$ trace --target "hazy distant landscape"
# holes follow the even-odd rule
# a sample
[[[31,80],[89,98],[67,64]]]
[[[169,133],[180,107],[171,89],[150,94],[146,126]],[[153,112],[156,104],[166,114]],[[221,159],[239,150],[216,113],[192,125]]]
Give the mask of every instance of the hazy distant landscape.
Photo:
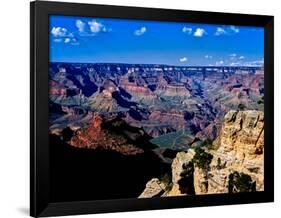
[[[102,64],[88,64],[50,63],[50,132],[59,134],[64,128],[70,127],[73,131],[88,126],[94,117],[100,117],[103,121],[118,118],[122,120],[131,126],[143,129],[146,134],[151,137],[151,141],[158,146],[178,150],[184,150],[198,141],[213,140],[217,137],[225,114],[230,110],[263,110],[263,71],[261,67],[179,67],[155,65]]]

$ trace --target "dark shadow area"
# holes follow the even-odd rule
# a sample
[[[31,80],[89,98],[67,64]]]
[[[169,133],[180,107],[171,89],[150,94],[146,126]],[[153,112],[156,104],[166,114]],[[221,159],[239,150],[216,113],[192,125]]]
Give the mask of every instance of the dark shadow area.
[[[136,103],[134,102],[126,101],[128,100],[124,99],[120,93],[121,92],[115,91],[112,93],[112,97],[117,101],[118,105],[120,105],[122,107],[126,108],[130,108],[132,106],[136,106]]]
[[[135,198],[139,196],[144,189],[147,182],[154,177],[159,177],[170,169],[170,164],[164,164],[153,151],[147,150],[143,154],[133,155],[123,155],[116,152],[97,149],[84,149],[72,147],[61,140],[58,136],[50,135],[50,147],[51,169],[51,202],[74,201],[111,199],[126,198]]]
[[[181,177],[182,178],[178,181],[180,192],[183,194],[193,195],[195,194],[194,185],[194,168],[192,163],[187,163],[189,164],[183,164],[183,170],[180,175]]]

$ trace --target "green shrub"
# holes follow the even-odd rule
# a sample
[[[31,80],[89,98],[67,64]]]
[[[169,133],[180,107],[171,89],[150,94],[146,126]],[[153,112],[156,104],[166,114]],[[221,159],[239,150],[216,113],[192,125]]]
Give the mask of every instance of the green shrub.
[[[253,179],[249,175],[242,173],[238,173],[236,170],[235,172],[229,175],[229,186],[228,184],[229,193],[247,192],[251,192],[256,191],[256,182],[251,180]]]
[[[213,157],[214,156],[206,152],[201,148],[200,149],[199,147],[195,149],[195,154],[192,160],[192,163],[196,166],[204,170],[208,170]]]
[[[247,107],[243,104],[241,102],[238,106],[239,111],[240,110],[243,110]]]
[[[258,99],[258,104],[264,104],[264,97],[260,97],[262,98],[259,100]]]

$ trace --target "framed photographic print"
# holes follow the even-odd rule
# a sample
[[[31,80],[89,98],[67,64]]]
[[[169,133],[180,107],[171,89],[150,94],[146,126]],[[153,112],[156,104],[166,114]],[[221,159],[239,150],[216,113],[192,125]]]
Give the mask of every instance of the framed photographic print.
[[[31,132],[31,159],[30,216],[49,216],[139,210],[270,202],[274,200],[273,157],[273,16],[268,16],[129,7],[37,1],[31,3]]]

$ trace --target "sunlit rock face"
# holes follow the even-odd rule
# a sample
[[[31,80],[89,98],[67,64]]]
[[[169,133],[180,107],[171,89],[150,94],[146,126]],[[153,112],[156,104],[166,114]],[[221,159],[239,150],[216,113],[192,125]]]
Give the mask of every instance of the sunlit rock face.
[[[75,147],[91,149],[95,149],[100,148],[105,150],[109,150],[116,151],[125,155],[134,155],[138,154],[143,153],[143,149],[142,149],[131,143],[130,143],[128,138],[121,134],[114,134],[113,136],[113,131],[106,128],[102,126],[107,124],[105,122],[99,115],[93,117],[92,122],[89,127],[81,130],[76,131],[75,135],[70,139],[69,144]],[[110,125],[114,126],[114,125],[118,126],[123,121],[116,120]],[[142,133],[141,132],[137,132],[138,136],[141,137]],[[109,122],[111,121],[106,121]]]
[[[169,196],[174,196],[190,194],[194,194],[194,188],[193,184],[194,176],[194,167],[192,163],[192,159],[194,155],[194,153],[193,149],[189,149],[188,152],[181,152],[177,153],[176,158],[173,160],[171,168],[172,170],[172,181],[173,185],[171,191],[166,195]]]
[[[213,148],[203,148],[203,154],[208,154],[211,159],[208,165],[204,168],[200,165],[195,163],[194,158],[197,151],[191,148],[184,152],[178,152],[171,165],[172,177],[172,189],[166,192],[162,196],[196,195],[205,194],[223,193],[247,191],[264,191],[264,113],[260,111],[229,111],[226,115],[218,137],[213,143]],[[248,182],[244,184],[239,184],[246,181]]]
[[[263,191],[264,187],[264,113],[260,111],[230,111],[225,117],[223,126],[217,142],[220,147],[213,153],[214,157],[210,165],[212,170],[209,173],[209,182],[208,193],[215,193],[228,192],[228,183],[229,175],[235,171],[244,173],[250,176],[256,183],[256,191]]]
[[[145,198],[160,197],[165,191],[165,186],[164,184],[160,182],[158,178],[153,178],[147,183],[145,189],[141,194],[139,197],[140,198]]]

